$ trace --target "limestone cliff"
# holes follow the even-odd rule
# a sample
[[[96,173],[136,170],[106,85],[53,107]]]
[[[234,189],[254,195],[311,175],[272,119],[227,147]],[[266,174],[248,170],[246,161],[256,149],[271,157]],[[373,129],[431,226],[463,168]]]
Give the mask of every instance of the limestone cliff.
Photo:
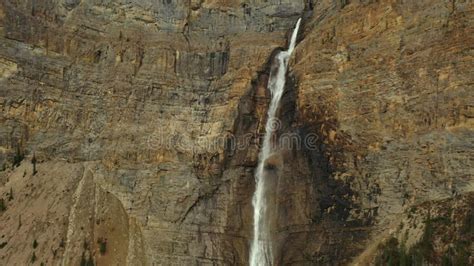
[[[278,154],[279,177],[274,188],[276,265],[308,265],[383,264],[407,254],[414,259],[437,265],[444,261],[474,263],[472,253],[474,172],[473,168],[474,2],[467,0],[378,1],[364,0],[125,0],[109,1],[83,0],[6,0],[0,2],[0,264],[77,265],[90,259],[99,265],[247,265],[252,229],[252,198],[259,139],[263,133],[269,98],[266,86],[274,51],[283,48],[298,17],[305,18],[298,43],[290,64],[286,89],[279,112],[281,133],[300,137],[316,136],[313,146],[291,147]]]

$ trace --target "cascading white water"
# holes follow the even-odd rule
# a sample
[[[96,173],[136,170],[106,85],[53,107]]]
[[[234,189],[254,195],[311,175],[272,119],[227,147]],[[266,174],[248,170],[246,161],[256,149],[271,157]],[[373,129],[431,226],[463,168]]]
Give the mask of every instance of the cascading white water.
[[[251,244],[250,257],[250,266],[264,266],[273,264],[273,257],[269,230],[265,226],[267,222],[266,211],[267,206],[265,196],[265,163],[272,152],[272,146],[271,139],[275,129],[275,117],[278,106],[284,90],[286,79],[286,73],[289,59],[295,47],[297,35],[301,21],[301,17],[297,23],[293,32],[288,50],[279,52],[276,57],[276,62],[278,65],[278,69],[276,73],[271,73],[269,79],[267,86],[271,93],[272,97],[267,115],[266,130],[263,141],[263,145],[259,155],[259,160],[255,175],[256,187],[252,202],[254,209],[254,215],[253,240]]]

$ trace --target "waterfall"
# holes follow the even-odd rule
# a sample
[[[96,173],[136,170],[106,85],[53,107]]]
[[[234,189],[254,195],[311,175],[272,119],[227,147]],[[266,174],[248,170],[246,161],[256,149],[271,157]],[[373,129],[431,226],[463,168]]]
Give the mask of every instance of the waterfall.
[[[264,266],[273,264],[273,258],[270,232],[268,226],[266,226],[267,220],[267,207],[265,195],[265,163],[272,153],[272,146],[271,139],[275,129],[276,121],[276,112],[285,87],[287,67],[289,59],[295,47],[297,35],[301,21],[301,17],[298,21],[292,34],[290,44],[287,51],[282,51],[277,54],[274,63],[278,64],[276,72],[271,71],[267,88],[270,90],[272,97],[268,111],[262,148],[259,155],[259,160],[255,175],[256,187],[253,197],[252,202],[254,209],[254,214],[253,239],[251,244],[250,257],[250,266]]]

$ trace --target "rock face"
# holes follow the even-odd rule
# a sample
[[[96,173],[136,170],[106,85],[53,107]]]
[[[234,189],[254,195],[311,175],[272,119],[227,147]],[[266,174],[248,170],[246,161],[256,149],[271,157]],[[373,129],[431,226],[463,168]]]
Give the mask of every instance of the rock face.
[[[4,199],[0,215],[0,262],[7,265],[21,265],[33,261],[37,263],[75,265],[91,259],[98,265],[248,265],[249,244],[252,237],[252,199],[259,138],[263,134],[269,97],[266,87],[272,57],[277,49],[285,47],[287,37],[300,15],[305,18],[300,40],[290,64],[286,91],[279,111],[281,136],[289,135],[305,141],[300,146],[283,147],[278,155],[278,179],[274,180],[276,265],[368,264],[384,261],[385,242],[393,239],[416,247],[424,219],[433,215],[459,217],[459,210],[465,210],[458,227],[469,226],[472,214],[474,181],[473,159],[474,5],[471,1],[380,1],[228,0],[98,1],[86,0],[8,1],[0,2],[0,182],[0,197]],[[452,241],[442,241],[428,254],[434,263],[440,262],[452,243],[464,239],[453,233]],[[415,207],[418,219],[407,217]],[[438,210],[452,207],[452,214]],[[445,255],[458,260],[457,253]],[[411,232],[407,240],[402,232]]]

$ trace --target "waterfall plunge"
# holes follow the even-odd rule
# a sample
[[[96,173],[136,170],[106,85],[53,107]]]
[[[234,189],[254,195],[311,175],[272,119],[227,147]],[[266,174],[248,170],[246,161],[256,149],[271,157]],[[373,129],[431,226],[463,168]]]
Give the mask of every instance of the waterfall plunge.
[[[266,224],[268,218],[266,214],[267,206],[265,196],[265,163],[270,156],[272,151],[272,147],[271,138],[276,128],[275,127],[276,112],[285,87],[287,67],[289,59],[295,47],[297,35],[301,21],[301,17],[297,23],[293,32],[288,50],[279,52],[276,57],[278,66],[276,73],[271,73],[268,83],[268,89],[270,90],[272,97],[267,115],[263,145],[259,155],[259,163],[255,175],[256,187],[252,201],[254,209],[254,217],[253,238],[250,253],[250,266],[264,266],[273,264],[273,258],[270,233]]]

